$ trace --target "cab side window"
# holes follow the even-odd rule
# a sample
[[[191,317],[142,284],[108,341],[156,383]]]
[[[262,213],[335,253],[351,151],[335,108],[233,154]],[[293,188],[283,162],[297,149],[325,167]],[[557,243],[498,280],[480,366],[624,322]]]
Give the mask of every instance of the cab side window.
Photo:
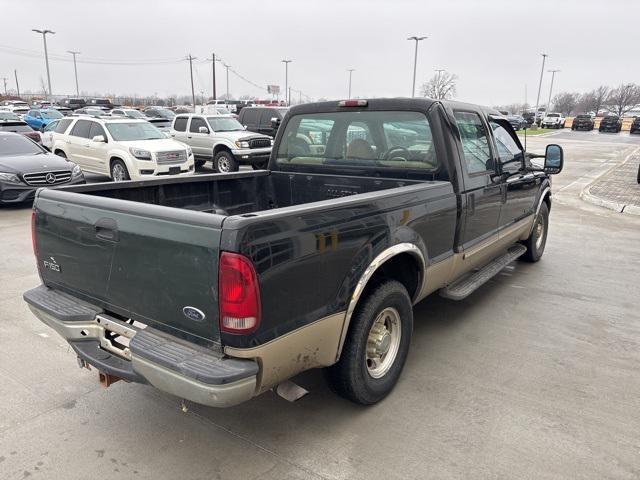
[[[61,120],[60,120],[55,128],[55,132],[58,133],[65,133],[65,132],[71,123],[73,119],[63,119]]]
[[[467,172],[470,174],[487,172],[494,170],[493,160],[491,155],[490,142],[488,132],[484,123],[478,114],[474,112],[454,111],[454,115],[460,134],[464,158],[467,168]]]
[[[89,138],[89,132],[91,125],[93,122],[85,120],[78,120],[72,129],[69,135],[73,136],[85,138]]]
[[[89,132],[89,138],[91,139],[96,136],[102,135],[106,142],[107,138],[107,137],[105,132],[101,125],[95,122],[91,122],[91,126]]]
[[[243,123],[246,125],[252,125],[256,124],[258,119],[259,111],[258,109],[248,109],[245,114],[243,118]]]
[[[204,127],[208,129],[207,124],[203,118],[199,117],[192,117],[191,122],[189,127],[189,131],[193,133],[200,133],[199,130],[200,127]]]
[[[186,131],[188,117],[177,117],[174,123],[174,127],[173,127],[175,131],[184,132]]]
[[[505,127],[494,121],[490,121],[490,125],[493,131],[497,149],[497,153],[501,163],[505,163],[513,161],[518,156],[522,155],[521,149],[506,129]]]

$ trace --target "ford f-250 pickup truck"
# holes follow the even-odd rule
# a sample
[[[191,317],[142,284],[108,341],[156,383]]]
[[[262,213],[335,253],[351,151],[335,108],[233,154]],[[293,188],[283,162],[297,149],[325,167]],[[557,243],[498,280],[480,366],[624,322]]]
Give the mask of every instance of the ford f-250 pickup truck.
[[[33,243],[42,285],[23,294],[35,315],[62,335],[77,353],[80,366],[97,368],[104,386],[118,380],[147,383],[184,399],[212,406],[230,406],[247,400],[310,368],[326,367],[331,387],[350,400],[367,405],[381,400],[396,384],[408,354],[413,324],[412,305],[436,291],[453,300],[461,300],[519,256],[533,263],[541,258],[546,244],[551,197],[549,175],[562,171],[563,153],[559,145],[548,145],[543,164],[534,167],[533,155],[525,153],[507,119],[493,111],[467,104],[419,99],[375,99],[315,103],[292,107],[278,132],[268,170],[38,190],[33,211]]]

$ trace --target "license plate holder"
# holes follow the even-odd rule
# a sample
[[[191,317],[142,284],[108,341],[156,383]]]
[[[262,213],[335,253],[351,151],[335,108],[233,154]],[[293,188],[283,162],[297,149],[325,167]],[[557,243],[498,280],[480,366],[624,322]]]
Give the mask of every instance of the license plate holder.
[[[180,173],[181,171],[180,167],[178,166],[174,167],[169,167],[169,174],[171,175],[175,175]]]

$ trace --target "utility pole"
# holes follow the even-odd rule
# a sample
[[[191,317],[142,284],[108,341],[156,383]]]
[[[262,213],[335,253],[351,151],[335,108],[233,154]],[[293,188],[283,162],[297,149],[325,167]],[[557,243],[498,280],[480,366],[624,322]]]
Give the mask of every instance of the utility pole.
[[[212,85],[213,89],[212,90],[213,98],[214,102],[217,98],[216,91],[216,76],[215,61],[216,63],[215,53],[212,53]]]
[[[229,87],[229,71],[230,65],[229,65],[225,63],[224,66],[226,69],[226,101],[228,101],[230,100]]]
[[[352,73],[356,70],[352,68],[347,70],[349,73],[348,95],[347,99],[351,99],[352,83]]]
[[[4,93],[6,97],[7,95],[7,77],[2,77],[4,84]]]
[[[419,41],[421,41],[428,38],[427,36],[417,37],[419,36],[412,36],[407,38],[407,40],[411,40],[415,41],[414,65],[413,74],[412,97],[415,97],[415,87],[416,79],[417,63],[418,45]]]
[[[80,54],[82,52],[76,51],[67,51],[67,53],[69,53],[73,55],[74,70],[75,74],[76,92],[77,96],[79,97],[78,75],[77,72],[76,55]]]
[[[546,112],[549,113],[551,104],[550,105],[552,94],[553,85],[554,81],[555,73],[560,72],[560,70],[556,69],[554,70],[549,70],[548,72],[552,73],[552,77],[550,86],[548,102],[547,103],[547,108]]]
[[[17,69],[14,69],[14,72],[16,84],[17,96],[20,97],[19,83],[18,82]]]
[[[292,62],[292,60],[288,59],[283,59],[281,62],[285,64],[285,95],[288,95],[286,101],[288,107],[290,103],[290,96],[288,88],[288,64]]]
[[[542,53],[543,60],[542,61],[542,65],[540,77],[539,82],[539,86],[537,96],[536,104],[536,108],[534,114],[534,122],[537,122],[539,103],[540,95],[541,91],[541,87],[546,59],[548,55],[544,53]]]
[[[194,86],[192,62],[196,59],[196,57],[192,57],[190,53],[187,58],[188,58],[190,67],[190,78],[191,82],[192,98],[194,113],[196,109],[196,103]]]
[[[49,95],[49,101],[52,102],[52,90],[51,86],[50,73],[48,57],[47,45],[46,38],[46,34],[50,33],[51,34],[55,34],[55,32],[45,29],[41,30],[37,29],[32,29],[34,32],[42,34],[43,38],[44,46],[45,59],[47,75]]]

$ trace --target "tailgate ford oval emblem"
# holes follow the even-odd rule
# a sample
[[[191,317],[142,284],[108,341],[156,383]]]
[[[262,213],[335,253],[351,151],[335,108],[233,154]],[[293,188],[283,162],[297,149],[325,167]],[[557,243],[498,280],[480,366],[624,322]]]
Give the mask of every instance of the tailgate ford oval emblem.
[[[185,306],[182,310],[184,315],[189,319],[198,322],[200,322],[204,320],[206,316],[205,315],[202,311],[194,307],[189,306]]]

